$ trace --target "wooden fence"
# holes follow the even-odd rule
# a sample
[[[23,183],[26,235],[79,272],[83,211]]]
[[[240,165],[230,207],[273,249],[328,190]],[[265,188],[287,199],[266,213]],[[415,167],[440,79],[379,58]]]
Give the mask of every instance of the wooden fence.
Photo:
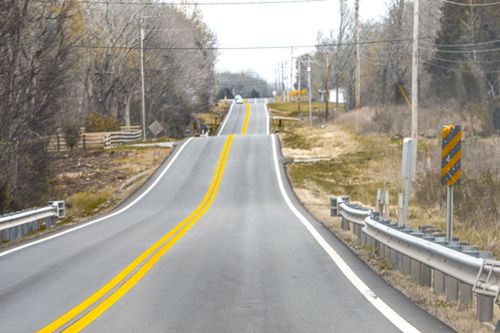
[[[114,145],[137,140],[142,137],[142,131],[140,126],[122,126],[120,131],[112,132],[86,132],[82,131],[79,139],[74,149],[103,149]],[[60,130],[57,133],[49,138],[48,151],[51,152],[58,152],[70,150]]]

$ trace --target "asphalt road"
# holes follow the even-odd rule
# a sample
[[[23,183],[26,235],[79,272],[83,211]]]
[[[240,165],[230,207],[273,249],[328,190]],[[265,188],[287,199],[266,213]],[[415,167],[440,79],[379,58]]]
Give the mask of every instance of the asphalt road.
[[[188,140],[166,161],[157,176],[146,185],[141,197],[132,198],[109,217],[30,243],[0,253],[0,332],[62,331],[119,332],[361,332],[396,332],[400,331],[449,332],[449,328],[420,309],[378,277],[299,205],[283,173],[282,159],[276,138],[269,134],[269,122],[265,103],[250,103],[249,113],[246,104],[234,104],[218,136]]]

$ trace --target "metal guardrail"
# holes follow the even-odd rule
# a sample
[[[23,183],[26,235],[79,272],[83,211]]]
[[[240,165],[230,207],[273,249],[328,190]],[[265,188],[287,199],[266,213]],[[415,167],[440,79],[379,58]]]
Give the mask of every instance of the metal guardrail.
[[[422,232],[408,227],[404,228],[389,220],[385,221],[379,217],[377,213],[358,205],[350,203],[348,197],[331,198],[331,216],[342,216],[342,228],[349,231],[352,225],[353,231],[363,243],[374,246],[380,255],[389,261],[404,274],[410,275],[412,280],[424,286],[433,287],[435,294],[445,294],[447,301],[459,301],[461,305],[472,305],[473,295],[477,295],[477,319],[482,322],[491,322],[493,318],[493,308],[495,303],[500,306],[500,262],[493,259],[490,252],[477,251],[477,247],[456,241],[446,242],[444,237],[436,237],[431,233]],[[500,320],[497,324],[497,329],[500,329]]]
[[[42,225],[46,228],[49,228],[55,225],[55,220],[64,210],[64,204],[60,205],[61,201],[51,203],[47,206],[42,208],[33,208],[21,211],[11,213],[0,216],[0,241],[9,241],[18,239],[31,232],[39,229]]]

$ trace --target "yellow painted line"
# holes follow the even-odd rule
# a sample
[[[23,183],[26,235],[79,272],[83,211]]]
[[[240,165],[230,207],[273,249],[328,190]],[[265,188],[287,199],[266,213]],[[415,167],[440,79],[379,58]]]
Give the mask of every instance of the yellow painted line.
[[[211,204],[214,199],[220,183],[229,151],[229,147],[224,157],[220,175],[217,179],[216,185],[208,202],[199,214],[184,228],[173,238],[168,242],[143,265],[136,273],[111,295],[79,320],[69,327],[63,332],[78,332],[98,317],[130,290],[156,263],[204,214]],[[230,137],[229,145],[230,147],[233,136]]]
[[[246,115],[243,126],[241,133],[241,135],[244,135],[246,133],[246,129],[248,124],[249,115],[250,111],[250,105],[248,104],[246,104],[247,108],[246,113]]]
[[[228,153],[234,136],[230,135],[226,141],[213,178],[209,188],[205,196],[199,206],[190,215],[143,253],[122,271],[104,286],[87,299],[71,310],[50,324],[43,328],[37,332],[52,332],[64,325],[96,302],[120,283],[148,257],[158,249],[166,241],[170,238],[186,225],[191,220],[197,221],[204,213],[208,208],[213,200],[222,176]],[[177,240],[186,232],[181,232],[162,247],[169,246],[163,253],[165,253]],[[163,248],[147,261],[145,265],[153,259]],[[132,280],[142,268],[131,277]],[[119,291],[123,286],[113,293]],[[186,231],[190,228],[189,224]],[[141,279],[139,278],[134,284]],[[180,237],[176,238],[181,233]]]

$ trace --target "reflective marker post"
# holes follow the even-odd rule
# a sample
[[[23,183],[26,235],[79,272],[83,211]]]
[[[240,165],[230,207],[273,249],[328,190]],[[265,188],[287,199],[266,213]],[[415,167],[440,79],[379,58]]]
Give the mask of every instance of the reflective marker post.
[[[451,125],[447,126],[443,126],[442,133],[442,159],[441,180],[441,184],[447,186],[447,222],[446,239],[448,242],[452,241],[453,208],[453,186],[456,184],[460,184],[461,172],[461,126],[455,125]]]

